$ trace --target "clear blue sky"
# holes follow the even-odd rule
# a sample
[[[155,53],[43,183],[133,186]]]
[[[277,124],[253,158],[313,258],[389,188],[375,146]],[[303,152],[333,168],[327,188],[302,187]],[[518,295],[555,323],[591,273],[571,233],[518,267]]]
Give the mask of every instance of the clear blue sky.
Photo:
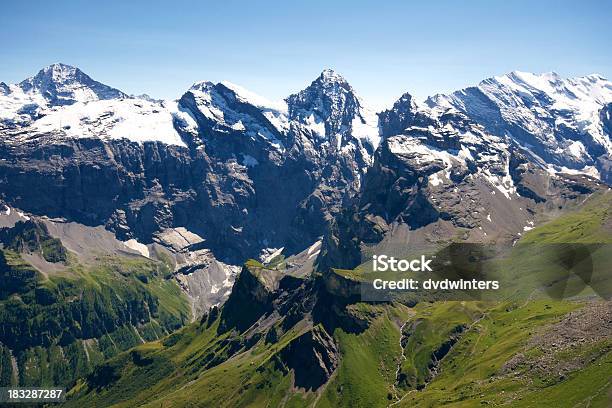
[[[100,1],[98,5],[83,1],[3,1],[0,5],[0,81],[14,83],[34,74],[42,67],[56,61],[76,65],[95,79],[131,93],[148,93],[154,97],[176,98],[196,80],[229,80],[271,99],[279,99],[306,86],[327,66],[344,75],[361,96],[377,107],[389,105],[406,90],[421,98],[437,92],[446,92],[476,83],[484,78],[514,70],[540,72],[555,71],[565,76],[599,73],[612,78],[612,6],[606,1],[396,1],[232,1]]]

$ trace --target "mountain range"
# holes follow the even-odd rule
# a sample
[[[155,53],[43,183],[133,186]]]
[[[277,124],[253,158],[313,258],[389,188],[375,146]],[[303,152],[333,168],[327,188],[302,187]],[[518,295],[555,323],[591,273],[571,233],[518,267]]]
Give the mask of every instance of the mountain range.
[[[94,80],[77,68],[55,63],[16,85],[0,84],[0,268],[9,286],[0,293],[0,380],[8,385],[60,384],[71,388],[74,404],[113,405],[128,397],[127,407],[173,401],[180,406],[194,402],[176,392],[195,383],[208,390],[219,389],[228,394],[242,377],[247,382],[225,402],[231,405],[265,405],[374,406],[405,402],[408,395],[442,403],[434,394],[411,394],[440,380],[456,381],[468,357],[465,342],[479,341],[478,329],[501,335],[483,316],[496,315],[518,341],[500,350],[500,360],[491,371],[493,386],[478,388],[487,398],[527,361],[515,353],[527,343],[529,353],[545,343],[533,343],[521,330],[543,329],[529,320],[534,312],[554,334],[559,320],[577,312],[595,325],[605,320],[610,307],[590,305],[583,309],[559,301],[550,308],[536,296],[532,305],[463,303],[458,312],[446,302],[360,303],[357,270],[375,252],[409,246],[414,250],[439,251],[456,242],[496,245],[509,251],[537,235],[542,243],[558,235],[573,242],[608,243],[612,152],[612,83],[599,75],[565,79],[554,73],[534,74],[516,71],[446,95],[435,95],[419,102],[406,92],[388,109],[376,114],[341,75],[327,68],[304,89],[274,103],[230,82],[196,82],[174,101],[130,95]],[[585,353],[595,359],[609,359],[609,334],[581,329],[589,339]],[[455,345],[461,364],[443,360]],[[568,375],[589,367],[578,364],[561,369]],[[359,385],[356,375],[372,376],[371,384]],[[226,397],[211,391],[209,405]],[[582,235],[562,235],[567,225]],[[535,362],[559,368],[559,362]],[[564,386],[557,377],[550,384]],[[600,247],[595,258],[606,256]],[[146,391],[154,385],[160,394]]]

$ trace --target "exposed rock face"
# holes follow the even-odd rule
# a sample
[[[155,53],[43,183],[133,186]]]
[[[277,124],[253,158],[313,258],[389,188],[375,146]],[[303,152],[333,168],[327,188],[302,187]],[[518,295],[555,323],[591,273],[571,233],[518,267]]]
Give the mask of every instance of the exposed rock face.
[[[416,125],[422,127],[426,127],[435,122],[431,118],[419,111],[418,107],[412,96],[407,91],[396,101],[391,109],[379,113],[379,123],[382,133],[386,135],[397,135],[402,134],[404,130],[411,126]]]
[[[246,330],[265,314],[272,312],[273,308],[273,302],[280,277],[280,273],[272,270],[265,270],[258,267],[252,267],[244,266],[234,285],[232,292],[224,307],[222,315],[222,323],[221,328],[224,330],[231,328],[235,328],[241,332]]]
[[[391,109],[380,114],[381,126],[384,138],[374,156],[374,163],[364,178],[361,189],[351,205],[336,219],[324,241],[319,263],[322,270],[335,267],[352,269],[363,262],[364,248],[380,245],[403,245],[435,247],[452,239],[461,239],[473,242],[487,242],[510,243],[536,223],[541,214],[549,210],[564,207],[568,201],[606,187],[596,180],[584,176],[554,175],[547,171],[545,162],[511,138],[494,136],[464,114],[453,109],[433,110],[416,105],[408,95],[404,95]]]
[[[204,237],[217,256],[235,260],[257,255],[267,239],[269,247],[293,238],[295,247],[313,242],[322,233],[326,218],[326,201],[338,200],[341,193],[328,195],[317,194],[318,200],[308,197],[308,186],[313,187],[312,176],[300,171],[303,182],[296,181],[292,191],[282,187],[285,178],[278,174],[292,171],[271,166],[269,172],[276,172],[277,176],[268,176],[263,166],[254,173],[258,186],[267,191],[284,191],[278,195],[261,193],[257,195],[252,181],[246,173],[246,167],[240,166],[236,161],[224,162],[212,161],[202,149],[192,151],[158,143],[135,144],[124,141],[110,142],[87,139],[80,139],[51,144],[28,143],[15,146],[4,144],[0,147],[3,156],[12,158],[1,163],[2,195],[13,205],[31,212],[56,217],[63,217],[91,225],[105,224],[123,240],[135,237],[144,242],[151,242],[154,232],[175,226],[184,226]],[[299,238],[297,226],[311,228],[310,233]],[[300,199],[307,201],[300,205]]]
[[[329,221],[340,209],[345,198],[356,191],[378,141],[375,121],[343,77],[330,71],[326,71],[304,91],[288,98],[286,103],[273,104],[231,83],[198,83],[182,96],[168,116],[173,118],[173,131],[183,139],[175,143],[176,137],[154,137],[165,142],[132,142],[115,138],[120,123],[132,120],[122,113],[124,109],[137,109],[124,104],[149,105],[145,100],[98,108],[97,102],[79,105],[79,109],[104,109],[103,113],[93,110],[76,126],[59,129],[43,125],[34,117],[5,129],[0,147],[0,155],[7,159],[0,163],[0,194],[10,204],[33,213],[65,218],[90,225],[104,225],[123,240],[134,238],[146,244],[152,242],[155,234],[168,228],[184,227],[200,236],[216,258],[231,263],[240,263],[249,257],[256,258],[263,249],[284,247],[287,253],[297,253],[323,235]],[[90,81],[75,68],[55,64],[21,84],[36,95],[76,83],[88,88],[97,99],[123,97]],[[92,126],[99,130],[100,138],[88,138],[76,133]],[[48,104],[70,103],[69,95],[60,91]],[[148,108],[161,111],[171,109],[164,104]],[[45,110],[39,112],[45,117],[55,116],[57,112]],[[161,128],[151,128],[152,135]]]
[[[286,366],[294,372],[294,382],[295,386],[309,390],[316,390],[328,381],[338,365],[339,359],[339,353],[333,338],[321,326],[317,326],[291,341],[280,353],[281,360]]]
[[[173,217],[166,204],[175,196],[187,192],[189,183],[202,174],[195,165],[188,169],[184,165],[198,160],[198,156],[193,159],[184,151],[173,146],[153,143],[141,145],[124,141],[109,143],[95,139],[78,139],[56,140],[42,139],[46,142],[3,143],[0,149],[2,156],[7,158],[2,164],[2,195],[15,206],[30,212],[56,217],[63,217],[91,225],[107,224],[112,230],[116,230],[120,238],[136,237],[150,235],[161,226],[168,226]]]
[[[407,92],[390,109],[374,116],[343,77],[328,69],[304,89],[275,104],[230,83],[196,82],[178,101],[158,101],[133,97],[95,81],[74,67],[56,63],[19,84],[0,86],[0,158],[0,199],[27,212],[74,221],[91,226],[103,225],[120,239],[138,245],[160,244],[176,256],[176,271],[184,289],[196,300],[207,291],[218,293],[200,303],[201,310],[226,298],[234,266],[273,248],[284,248],[285,255],[299,253],[327,232],[319,265],[323,267],[352,267],[360,263],[363,246],[407,241],[431,244],[459,237],[466,240],[510,242],[536,222],[538,215],[599,188],[596,181],[576,176],[552,175],[566,169],[597,170],[604,181],[609,180],[610,84],[596,76],[564,81],[553,75],[535,76],[517,73],[483,82],[479,87],[432,98],[422,107]],[[197,235],[200,241],[183,243],[179,230]],[[161,236],[168,231],[177,236]]]
[[[241,268],[235,266],[226,264],[217,260],[209,250],[204,249],[189,252],[185,263],[178,264],[175,276],[189,297],[192,301],[193,316],[199,316],[204,314],[207,310],[213,306],[223,304],[231,292],[235,277]]]
[[[352,88],[345,79],[332,70],[327,69],[308,87],[304,90],[287,98],[289,118],[309,127],[322,125],[324,130],[318,132],[318,137],[335,140],[338,146],[356,150],[355,155],[359,165],[363,167],[369,164],[369,158],[379,143],[376,118],[373,113],[363,106],[363,102],[359,99]]]
[[[9,87],[6,83],[2,82],[0,82],[0,95],[6,95],[10,92],[10,88]]]
[[[213,306],[222,304],[230,294],[235,277],[241,269],[237,266],[229,265],[217,260],[209,249],[204,248],[206,241],[201,237],[183,227],[169,228],[155,234],[153,238],[156,244],[152,245],[157,257],[163,259],[169,257],[174,260],[175,277],[191,301],[192,311],[195,317],[203,315]]]
[[[340,355],[336,342],[331,334],[340,325],[345,331],[359,332],[367,328],[369,322],[351,314],[345,310],[345,306],[355,300],[353,296],[336,291],[327,285],[324,278],[320,276],[313,276],[311,272],[304,275],[296,263],[308,262],[303,255],[308,254],[307,250],[294,258],[279,270],[266,267],[254,261],[249,261],[243,268],[235,283],[233,290],[221,311],[220,322],[218,329],[220,333],[232,332],[226,343],[233,345],[225,358],[229,358],[239,352],[250,348],[261,340],[266,344],[275,344],[283,336],[294,332],[299,334],[280,348],[271,360],[276,368],[285,373],[292,372],[295,387],[311,391],[315,391],[328,382],[339,363]],[[214,308],[205,322],[214,321],[217,312]]]

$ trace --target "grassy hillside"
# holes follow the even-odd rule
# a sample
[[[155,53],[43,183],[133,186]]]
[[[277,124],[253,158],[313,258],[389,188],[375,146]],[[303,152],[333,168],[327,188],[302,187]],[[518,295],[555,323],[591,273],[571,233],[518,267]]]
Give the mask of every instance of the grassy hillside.
[[[209,328],[207,322],[193,324],[164,340],[140,346],[109,361],[74,389],[68,406],[173,406],[252,406],[383,407],[393,404],[400,406],[475,406],[505,404],[513,406],[545,406],[552,401],[560,401],[556,406],[572,406],[590,401],[592,407],[607,406],[606,394],[610,386],[609,370],[612,365],[612,339],[606,338],[584,344],[573,343],[552,353],[548,366],[561,367],[562,373],[550,370],[534,371],[533,366],[541,363],[541,356],[551,351],[529,341],[539,333],[545,333],[568,313],[585,307],[582,303],[537,301],[522,305],[449,302],[421,304],[411,311],[400,305],[374,306],[363,304],[354,305],[370,315],[369,329],[357,334],[338,329],[334,334],[342,356],[340,365],[329,383],[316,392],[293,388],[291,373],[278,368],[274,359],[290,339],[298,335],[300,328],[296,327],[273,346],[261,343],[226,360],[222,358],[235,334],[217,335],[218,319]],[[466,327],[457,340],[432,371],[433,356],[457,331],[456,326]],[[417,323],[402,348],[400,337],[411,323]],[[526,356],[511,371],[512,359],[518,355]],[[577,355],[580,361],[565,366],[564,361]],[[221,355],[219,365],[208,365]],[[401,333],[399,322],[408,322]]]
[[[409,308],[400,302],[364,303],[359,300],[359,274],[344,271],[301,278],[283,277],[283,273],[252,261],[245,267],[226,306],[167,337],[144,344],[113,357],[76,383],[65,406],[170,407],[207,406],[230,407],[435,407],[440,406],[463,407],[500,406],[525,407],[610,407],[612,360],[612,302],[603,300],[592,287],[576,284],[581,270],[563,263],[564,244],[595,244],[589,258],[601,271],[610,258],[604,246],[609,240],[610,193],[592,197],[580,208],[531,231],[493,263],[511,281],[519,282],[498,299],[483,301],[421,301]],[[333,371],[323,384],[312,387],[300,383],[304,367],[316,367],[334,358]],[[564,296],[551,296],[550,288],[560,284],[565,268],[576,273],[564,285]],[[328,333],[334,345],[324,339],[303,346],[305,334]],[[549,244],[558,252],[542,250]],[[300,365],[290,364],[297,357]],[[593,276],[594,280],[611,277]],[[315,358],[308,360],[313,349]]]
[[[76,378],[86,375],[98,364],[122,351],[139,344],[160,338],[187,323],[190,317],[188,302],[175,282],[166,278],[169,272],[165,264],[135,257],[100,256],[95,265],[84,266],[73,260],[66,263],[61,270],[48,276],[43,275],[23,260],[19,253],[6,249],[0,251],[0,274],[5,283],[0,293],[0,385],[45,386],[70,386]]]
[[[471,323],[445,358],[440,361],[435,378],[419,391],[409,391],[397,406],[480,406],[484,405],[537,406],[570,406],[591,400],[591,406],[607,406],[602,399],[598,405],[594,401],[605,396],[610,386],[609,372],[612,362],[612,339],[608,337],[585,343],[566,341],[559,341],[558,350],[551,350],[532,340],[539,334],[553,335],[552,327],[568,313],[585,306],[579,303],[534,301],[521,305],[502,304],[485,308],[482,317]],[[418,328],[411,349],[429,341],[437,343],[430,327],[444,328],[444,318],[453,308],[443,304],[421,306],[416,316],[418,320],[423,313],[432,317],[424,317],[429,327]],[[579,356],[573,364],[564,364],[564,360],[574,356]],[[431,355],[426,350],[425,355],[417,353],[415,357],[425,358]],[[418,370],[420,364],[408,364],[409,368]],[[604,308],[611,309],[609,303]]]
[[[308,328],[300,322],[271,346],[263,339],[251,349],[242,351],[227,360],[222,359],[215,365],[215,360],[226,353],[228,345],[239,339],[235,333],[218,334],[219,318],[192,324],[164,340],[138,347],[111,360],[71,391],[75,399],[66,406],[76,406],[84,403],[91,406],[105,406],[115,404],[119,406],[190,406],[196,401],[202,406],[294,406],[299,407],[316,402],[320,406],[384,406],[389,393],[393,392],[393,380],[400,350],[398,323],[407,317],[407,309],[399,305],[375,306],[360,304],[363,313],[367,313],[371,321],[370,327],[360,334],[348,333],[339,328],[333,335],[339,342],[342,361],[334,379],[325,389],[318,392],[294,389],[290,374],[278,366],[276,359],[289,342]],[[96,384],[98,378],[107,383]]]
[[[605,243],[612,244],[612,191],[608,191],[601,193],[596,193],[591,196],[578,208],[533,230],[527,232],[521,240],[522,243],[537,243],[541,244],[548,243]]]

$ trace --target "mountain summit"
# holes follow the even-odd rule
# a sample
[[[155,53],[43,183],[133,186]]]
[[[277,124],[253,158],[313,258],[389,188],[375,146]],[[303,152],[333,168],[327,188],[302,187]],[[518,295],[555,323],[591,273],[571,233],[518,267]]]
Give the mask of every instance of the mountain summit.
[[[26,93],[40,93],[50,104],[55,106],[62,105],[69,105],[78,102],[87,102],[97,100],[102,100],[124,98],[128,96],[119,90],[94,80],[79,69],[75,67],[61,63],[55,63],[42,69],[33,77],[28,78],[17,85]]]
[[[328,139],[335,136],[345,136],[350,133],[351,135],[361,139],[365,139],[373,150],[377,147],[379,141],[375,115],[366,107],[343,76],[330,69],[325,69],[307,88],[286,98],[290,119],[299,121],[305,124],[319,123],[324,127],[324,136]],[[343,137],[338,144],[344,144],[349,141]]]

